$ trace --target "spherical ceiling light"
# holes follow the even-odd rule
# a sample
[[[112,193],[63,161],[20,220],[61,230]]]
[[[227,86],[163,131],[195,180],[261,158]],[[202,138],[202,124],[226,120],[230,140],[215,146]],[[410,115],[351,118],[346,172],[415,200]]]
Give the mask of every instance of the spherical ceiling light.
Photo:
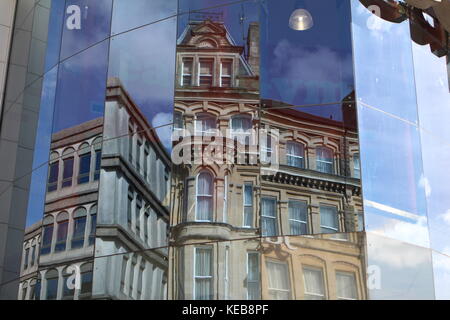
[[[309,29],[313,27],[313,20],[312,16],[308,10],[302,9],[298,9],[294,10],[290,17],[289,22],[289,27],[294,30],[300,31],[304,31]]]

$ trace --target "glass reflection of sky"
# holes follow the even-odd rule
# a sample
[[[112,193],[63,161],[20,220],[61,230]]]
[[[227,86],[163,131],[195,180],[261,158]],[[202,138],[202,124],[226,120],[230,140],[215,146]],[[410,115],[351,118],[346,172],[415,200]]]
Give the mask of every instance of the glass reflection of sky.
[[[352,1],[352,26],[354,53],[356,92],[358,100],[392,114],[415,123],[417,119],[417,108],[414,84],[414,69],[412,58],[409,21],[398,24],[386,21],[373,14],[358,1]]]
[[[65,26],[62,37],[61,55],[61,59],[64,59],[93,45],[108,38],[110,34],[111,18],[112,0],[74,0],[70,1],[66,1],[66,6],[75,5],[79,6],[81,10],[81,29],[70,30]],[[66,14],[65,18],[68,19],[70,15]]]
[[[425,246],[429,245],[426,216],[425,186],[423,182],[423,175],[419,133],[416,127],[380,112],[364,106],[359,106],[358,110],[362,173],[363,196],[365,201],[365,221],[367,230],[385,234],[401,240]],[[387,208],[380,207],[375,204],[387,205]],[[422,236],[418,237],[418,230]]]
[[[43,214],[46,190],[47,174],[48,168],[46,164],[49,158],[49,154],[51,139],[53,117],[54,105],[58,67],[55,67],[47,72],[43,80],[41,99],[39,118],[35,146],[35,150],[33,162],[33,173],[31,179],[30,192],[28,206],[26,226],[30,226],[38,221],[42,219]]]
[[[261,98],[277,100],[294,105],[329,103],[341,101],[353,91],[353,73],[349,1],[335,0],[310,0],[304,1],[305,7],[312,14],[314,21],[314,26],[306,31],[296,31],[289,28],[288,21],[291,14],[297,8],[295,0],[285,0],[281,6],[278,1],[268,0],[261,5]],[[330,110],[325,107],[315,107],[303,110],[328,118],[330,117]],[[341,112],[337,109],[338,114],[332,116],[338,120]]]
[[[448,184],[450,180],[450,137],[450,127],[447,122],[450,117],[450,94],[449,90],[446,60],[445,56],[440,58],[433,54],[429,45],[422,46],[412,42],[419,120],[421,128],[425,128],[421,132],[423,167],[424,165],[424,182],[427,187],[427,199],[430,237],[432,249],[450,253],[450,246],[448,242],[448,231],[450,227],[450,200]]]
[[[109,41],[106,40],[101,43],[90,48],[72,57],[60,64],[57,87],[57,93],[53,125],[53,132],[57,132],[64,129],[75,126],[93,119],[98,118],[103,116],[106,87],[107,63],[107,57]]]
[[[369,298],[372,300],[387,300],[434,299],[435,295],[433,281],[433,273],[431,257],[431,250],[423,248],[399,241],[391,239],[367,232],[367,264],[370,271],[368,280],[369,290]]]
[[[162,143],[167,149],[171,149],[171,127],[166,125],[173,123],[173,104],[175,68],[176,34],[176,18],[172,18],[115,36],[111,40],[108,77],[118,77],[135,103],[146,117],[151,127],[165,126],[156,131]],[[134,1],[117,1],[114,6],[113,25],[113,33],[121,32],[134,27],[138,24],[145,24],[163,18],[168,17],[176,13],[177,5],[177,0],[153,1],[132,0]]]

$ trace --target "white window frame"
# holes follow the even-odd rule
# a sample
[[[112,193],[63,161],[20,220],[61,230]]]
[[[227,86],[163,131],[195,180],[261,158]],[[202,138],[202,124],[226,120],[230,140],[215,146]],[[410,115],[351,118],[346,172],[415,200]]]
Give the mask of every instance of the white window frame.
[[[196,287],[197,279],[210,279],[210,285],[211,293],[213,293],[213,282],[214,278],[213,274],[214,270],[213,265],[213,258],[214,260],[213,253],[213,247],[211,246],[198,246],[194,248],[193,271],[193,299],[197,298],[196,297]],[[197,276],[196,273],[196,268],[197,250],[199,249],[206,249],[210,250],[211,254],[210,255],[211,273],[213,273],[209,276]]]
[[[358,300],[358,288],[357,284],[356,275],[354,272],[343,271],[339,271],[339,270],[335,272],[336,280],[336,295],[338,300]],[[341,297],[337,295],[339,290],[338,291],[337,285],[338,283],[337,278],[340,273],[340,275],[349,276],[349,275],[353,278],[355,291],[356,295],[356,298]]]
[[[274,200],[275,202],[275,212],[274,216],[265,216],[262,210],[262,204],[261,207],[261,220],[264,220],[264,218],[273,219],[275,222],[275,235],[266,235],[265,236],[264,231],[262,228],[262,221],[261,224],[261,232],[263,237],[270,237],[277,236],[278,232],[278,210],[277,206],[278,204],[278,200],[276,197],[270,196],[264,196],[263,195],[262,200],[267,199]]]
[[[180,86],[185,86],[184,81],[184,76],[190,76],[191,78],[190,84],[186,86],[192,86],[193,73],[194,63],[194,58],[192,57],[182,57],[181,73]],[[189,59],[191,63],[191,72],[190,74],[184,73],[185,60],[187,60]]]
[[[303,266],[302,269],[303,274],[304,290],[305,298],[307,295],[310,296],[322,297],[322,301],[327,299],[327,295],[325,281],[325,276],[323,268],[319,267],[307,266]],[[320,271],[321,275],[322,281],[323,294],[314,293],[310,292],[307,292],[306,283],[305,270],[316,271]]]
[[[217,117],[214,116],[210,114],[204,113],[200,113],[196,115],[194,123],[194,131],[196,136],[212,136],[216,135],[217,127]],[[213,120],[214,120],[215,126],[213,128],[206,131],[202,130],[199,130],[198,125],[198,121],[202,120],[200,119],[203,118],[207,118]]]
[[[302,168],[300,169],[306,168],[305,153],[305,148],[303,144],[296,141],[287,141],[286,146],[286,164],[289,165],[289,163],[288,159],[291,158],[301,159],[303,164],[303,167],[291,166],[297,168]],[[291,144],[300,145],[303,150],[303,156],[299,156],[294,154],[289,153],[288,149],[289,151],[288,145]]]
[[[287,262],[283,262],[272,260],[266,260],[266,270],[267,268],[268,277],[270,277],[270,272],[268,267],[267,266],[269,263],[274,264],[282,265],[284,268],[286,272],[288,287],[288,289],[272,288],[270,286],[270,281],[268,281],[267,288],[268,286],[269,295],[271,291],[283,292],[288,293],[288,299],[292,299],[291,279],[290,274],[289,266]]]
[[[208,171],[201,171],[197,174],[196,178],[195,191],[196,191],[195,196],[195,221],[198,222],[212,222],[214,218],[214,208],[212,208],[211,216],[209,220],[202,220],[198,219],[198,197],[210,197],[212,202],[212,206],[214,207],[214,176]],[[202,173],[206,173],[207,174],[211,177],[212,189],[212,195],[208,195],[198,194],[198,182],[199,177]]]
[[[292,203],[296,202],[301,203],[305,203],[306,205],[307,210],[308,210],[307,203],[306,201],[299,200],[293,199],[289,199],[288,202],[288,207],[289,233],[291,233],[291,222],[294,222],[306,225],[306,234],[310,233],[309,232],[308,215],[308,211],[306,213],[306,220],[304,221],[296,219],[291,218],[290,214],[289,213],[289,205]],[[292,233],[291,235],[293,235]],[[301,233],[300,235],[302,235]]]
[[[339,233],[339,227],[340,229],[339,223],[340,225],[339,216],[339,207],[333,205],[327,204],[320,204],[319,209],[319,211],[320,217],[322,213],[320,212],[322,207],[334,208],[336,211],[337,228],[332,227],[330,226],[326,226],[322,225],[322,220],[320,221],[320,225],[321,229],[333,230],[335,232],[330,232],[329,234],[335,233]],[[321,233],[323,233],[322,230]]]
[[[229,125],[230,129],[230,139],[234,141],[236,137],[239,138],[235,140],[241,141],[240,137],[249,137],[249,144],[253,143],[251,142],[253,125],[252,122],[253,119],[251,115],[241,114],[237,114],[239,115],[232,116],[229,121],[230,121]],[[250,128],[246,131],[242,130],[243,129],[238,129],[239,131],[233,128],[233,120],[237,119],[239,118],[246,119],[246,121],[248,120],[250,124]],[[244,142],[248,139],[244,138]]]
[[[324,146],[320,146],[316,148],[316,167],[317,171],[327,174],[335,174],[334,157],[335,156],[334,152],[331,148]],[[327,161],[325,160],[319,159],[318,154],[318,149],[327,150],[330,152],[331,152],[331,161]],[[331,172],[325,172],[318,170],[317,162],[318,163],[329,164],[331,165]]]

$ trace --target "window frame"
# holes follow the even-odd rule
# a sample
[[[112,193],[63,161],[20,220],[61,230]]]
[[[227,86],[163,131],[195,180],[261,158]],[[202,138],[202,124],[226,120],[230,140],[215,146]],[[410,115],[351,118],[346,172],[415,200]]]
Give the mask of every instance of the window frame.
[[[213,263],[214,259],[213,254],[214,254],[212,246],[195,246],[194,249],[193,280],[193,298],[196,300],[203,300],[201,299],[197,299],[197,279],[209,279],[210,293],[210,297],[213,296],[214,276],[214,265]],[[197,276],[197,270],[196,266],[197,258],[197,250],[209,250],[210,252],[210,275],[208,276]]]
[[[288,212],[289,230],[289,234],[292,235],[308,235],[309,233],[308,208],[308,202],[303,200],[292,199],[288,199]],[[290,213],[291,213],[290,209],[292,203],[298,203],[303,204],[305,205],[306,215],[306,220],[304,221],[292,218]],[[292,231],[292,222],[297,223],[299,223],[305,225],[306,229],[306,233],[305,234],[299,233],[301,234],[294,234]]]
[[[220,79],[220,87],[229,88],[233,87],[233,64],[234,66],[233,59],[231,58],[224,58],[220,60],[220,76],[219,81]],[[230,74],[228,75],[224,75],[223,72],[223,67],[224,63],[229,63],[230,65]],[[229,86],[224,86],[223,83],[223,78],[228,78],[229,80]]]
[[[263,237],[273,237],[278,235],[278,211],[277,204],[278,206],[278,201],[277,197],[273,196],[262,196],[261,201],[262,199],[261,206],[261,232]],[[262,204],[265,200],[269,200],[274,201],[275,205],[275,211],[273,216],[268,216],[264,215],[263,208],[263,204]],[[263,221],[266,219],[273,219],[275,224],[275,234],[273,235],[266,234],[264,229],[263,226]]]
[[[304,291],[305,300],[312,300],[310,299],[306,299],[306,296],[322,297],[323,298],[318,300],[327,300],[328,294],[327,296],[327,291],[325,279],[325,275],[323,267],[304,265],[302,267],[303,278],[304,288],[303,287]],[[305,275],[305,270],[314,271],[319,271],[321,275],[322,283],[323,294],[314,293],[312,292],[308,292],[307,289],[306,283],[307,283]]]
[[[180,86],[185,87],[189,87],[193,85],[192,81],[194,77],[193,78],[194,70],[194,58],[192,57],[182,57],[181,65],[181,69]],[[191,65],[190,69],[190,73],[185,73],[185,61],[188,61],[186,60],[190,60]],[[189,80],[189,84],[185,84],[185,80],[184,82],[185,77],[189,77],[190,81]]]
[[[292,293],[291,278],[289,265],[287,261],[283,262],[271,259],[267,259],[265,262],[266,264],[266,268],[268,276],[269,278],[270,276],[270,269],[267,264],[273,264],[282,265],[284,269],[286,272],[287,281],[288,285],[288,289],[275,288],[271,288],[270,285],[270,281],[268,278],[267,289],[270,295],[272,295],[271,292],[272,291],[287,293],[288,293],[288,300],[292,299]]]
[[[206,88],[214,86],[214,74],[215,70],[214,69],[215,63],[215,59],[212,57],[202,57],[198,59],[198,75],[197,73],[198,86]],[[202,74],[201,72],[202,64],[202,60],[204,64],[204,62],[207,61],[211,63],[211,67],[210,74]],[[205,78],[205,77],[210,79],[210,84],[206,85],[202,85],[202,77]]]
[[[291,167],[302,169],[305,169],[306,167],[305,151],[305,147],[302,143],[292,140],[286,142],[286,164]],[[290,145],[300,146],[301,152],[302,150],[302,155],[297,155],[289,153],[289,145]],[[299,159],[300,159],[301,165],[302,166],[298,166],[290,164],[290,158]]]
[[[203,170],[198,173],[196,177],[195,194],[195,221],[198,222],[213,222],[214,218],[214,175],[208,171]],[[199,213],[198,209],[199,197],[203,197],[204,198],[208,197],[210,199],[211,205],[211,211],[209,214],[209,219],[205,220],[203,219],[199,219]],[[210,195],[204,194],[199,194],[198,189],[199,191],[199,179],[202,174],[208,175],[210,178],[211,186],[211,193]]]
[[[326,146],[319,146],[317,147],[316,148],[316,170],[319,172],[327,174],[335,174],[335,155],[334,150]],[[323,151],[330,152],[330,159],[332,160],[321,159],[324,157],[319,158],[319,150]],[[324,171],[319,169],[319,163],[323,163],[325,168],[327,164],[331,166],[331,168],[330,172]]]
[[[319,205],[320,222],[321,234],[328,234],[339,233],[340,231],[339,211],[339,207],[338,206],[324,203]],[[336,215],[336,223],[337,227],[335,228],[330,226],[326,226],[322,224],[322,208],[331,208],[335,209]],[[323,232],[323,229],[333,230],[335,232]]]

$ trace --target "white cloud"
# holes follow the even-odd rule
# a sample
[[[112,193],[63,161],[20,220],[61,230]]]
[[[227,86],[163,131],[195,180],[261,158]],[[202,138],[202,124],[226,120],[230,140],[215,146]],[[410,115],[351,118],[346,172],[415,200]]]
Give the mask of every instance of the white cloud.
[[[152,121],[152,125],[154,128],[159,127],[161,128],[156,129],[156,132],[162,143],[167,149],[170,149],[172,144],[171,140],[172,130],[172,125],[170,125],[173,121],[173,114],[171,113],[167,113],[161,112],[157,114],[156,114]]]
[[[450,209],[448,209],[445,213],[440,215],[440,217],[443,221],[449,225],[450,225]]]
[[[431,196],[432,190],[430,183],[427,177],[425,177],[422,173],[422,175],[419,181],[419,186],[424,188],[425,192],[427,198]]]

